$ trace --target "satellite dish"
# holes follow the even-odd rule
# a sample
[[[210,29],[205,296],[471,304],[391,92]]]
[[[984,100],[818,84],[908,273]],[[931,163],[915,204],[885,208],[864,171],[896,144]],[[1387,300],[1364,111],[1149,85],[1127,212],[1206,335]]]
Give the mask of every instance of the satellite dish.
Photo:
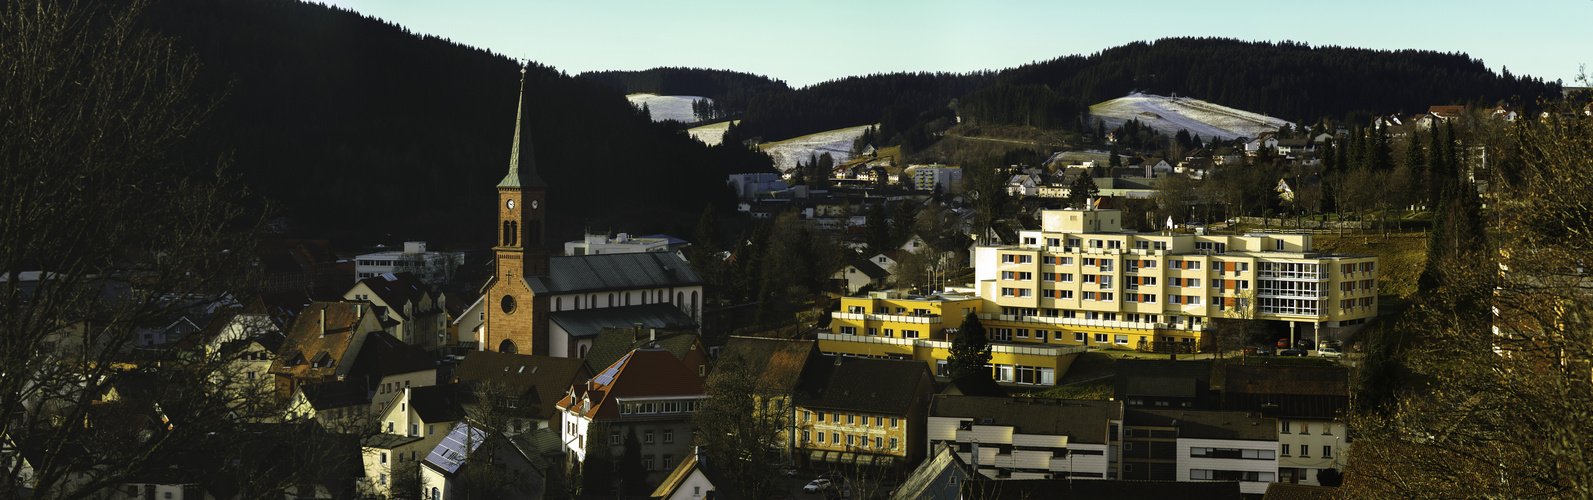
[[[970,192],[970,197],[975,200],[978,200],[979,196],[979,192],[976,190]]]

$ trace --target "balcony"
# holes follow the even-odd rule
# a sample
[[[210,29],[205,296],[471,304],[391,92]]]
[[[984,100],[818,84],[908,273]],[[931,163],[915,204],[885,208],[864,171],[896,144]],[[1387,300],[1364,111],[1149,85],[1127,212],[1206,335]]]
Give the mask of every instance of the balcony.
[[[855,321],[866,321],[889,322],[920,324],[930,325],[942,323],[942,316],[933,314],[927,315],[899,315],[868,313],[857,313],[833,312],[831,318]]]
[[[822,341],[865,343],[902,346],[907,347],[925,347],[935,349],[950,349],[952,342],[945,340],[923,339],[907,339],[850,335],[820,332],[817,338]],[[1058,356],[1084,352],[1088,349],[1082,345],[1039,344],[1013,343],[991,340],[990,344],[992,353],[1019,354],[1049,356]]]
[[[1201,330],[1198,326],[1194,328],[1183,328],[1157,323],[1131,322],[1054,317],[1003,315],[988,314],[981,313],[980,318],[984,321],[996,321],[1052,325],[1082,326],[1091,327],[1128,329],[1152,331],[1160,329]]]

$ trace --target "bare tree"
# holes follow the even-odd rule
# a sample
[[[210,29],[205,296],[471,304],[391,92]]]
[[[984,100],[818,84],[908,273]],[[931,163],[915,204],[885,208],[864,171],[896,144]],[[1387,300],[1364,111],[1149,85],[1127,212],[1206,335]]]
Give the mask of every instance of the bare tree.
[[[693,423],[699,428],[695,444],[704,447],[704,454],[746,498],[772,498],[779,490],[775,458],[784,447],[790,423],[788,398],[759,383],[761,379],[740,355],[732,353],[720,359],[708,384],[709,401],[693,415]]]
[[[256,477],[231,466],[229,458],[249,462],[251,450],[283,438],[280,434],[240,431],[240,422],[263,420],[278,409],[259,403],[251,391],[223,390],[238,351],[140,350],[139,328],[212,306],[251,288],[252,233],[260,217],[250,217],[236,202],[241,196],[222,167],[189,164],[188,138],[210,112],[213,103],[189,95],[198,64],[169,40],[137,28],[140,1],[122,10],[94,2],[18,0],[0,8],[0,143],[0,285],[0,400],[6,442],[27,451],[32,483],[34,497],[83,498],[102,495],[131,478],[164,471],[202,456],[193,472],[253,483],[242,490],[250,494],[279,493],[298,480],[290,472],[263,466]],[[24,461],[6,459],[8,477],[19,477]]]

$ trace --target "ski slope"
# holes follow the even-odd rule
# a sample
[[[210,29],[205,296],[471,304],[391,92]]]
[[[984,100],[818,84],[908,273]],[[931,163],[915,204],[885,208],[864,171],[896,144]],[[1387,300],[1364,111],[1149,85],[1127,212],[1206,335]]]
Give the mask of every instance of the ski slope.
[[[773,157],[775,167],[782,172],[788,172],[796,167],[798,161],[807,162],[811,156],[819,156],[829,152],[836,165],[851,159],[850,151],[853,144],[871,125],[853,127],[817,133],[777,142],[759,145],[758,148]]]
[[[646,103],[653,121],[675,120],[684,123],[696,122],[697,118],[692,110],[692,104],[699,100],[705,100],[709,98],[697,96],[665,96],[654,94],[641,93],[626,95],[627,99],[633,107],[640,108]]]
[[[1090,107],[1091,114],[1102,119],[1110,130],[1134,119],[1170,137],[1183,128],[1205,140],[1215,137],[1227,140],[1239,137],[1255,138],[1262,132],[1272,132],[1291,122],[1277,118],[1218,105],[1196,99],[1179,97],[1167,97],[1148,94],[1135,93],[1125,97],[1108,101]]]

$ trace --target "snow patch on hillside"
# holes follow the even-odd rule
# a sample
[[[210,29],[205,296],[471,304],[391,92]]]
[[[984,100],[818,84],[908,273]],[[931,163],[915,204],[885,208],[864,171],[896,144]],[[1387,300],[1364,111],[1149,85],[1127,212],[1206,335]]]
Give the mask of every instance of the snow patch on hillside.
[[[773,157],[775,167],[781,171],[786,173],[795,168],[797,162],[807,162],[811,156],[820,156],[826,153],[830,153],[835,163],[839,164],[852,159],[850,152],[852,145],[871,125],[859,126],[822,132],[778,142],[759,145],[758,148]]]
[[[1111,100],[1090,107],[1091,114],[1102,119],[1109,130],[1134,119],[1168,136],[1176,134],[1178,130],[1185,129],[1205,140],[1215,137],[1227,140],[1239,137],[1255,138],[1262,132],[1272,132],[1291,122],[1273,117],[1214,104],[1202,100],[1182,97],[1169,97],[1147,94],[1135,93],[1122,98]]]
[[[705,97],[695,96],[668,96],[642,93],[644,94],[631,94],[626,96],[632,107],[641,108],[645,103],[648,108],[653,121],[675,120],[684,123],[696,122],[697,118],[692,110],[692,104],[699,100],[712,100]]]
[[[713,124],[696,127],[687,129],[688,134],[692,137],[710,146],[715,146],[721,143],[724,135],[728,129],[731,121],[726,121]],[[733,122],[739,124],[739,119]]]

